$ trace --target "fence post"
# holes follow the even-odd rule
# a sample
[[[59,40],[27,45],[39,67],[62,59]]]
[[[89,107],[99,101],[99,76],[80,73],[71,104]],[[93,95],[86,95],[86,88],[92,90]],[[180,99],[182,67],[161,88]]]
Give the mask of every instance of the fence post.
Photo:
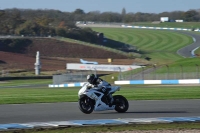
[[[144,80],[144,67],[142,67],[142,80]]]
[[[183,66],[181,65],[180,64],[181,70],[182,79],[184,79],[183,76]]]
[[[119,80],[121,80],[121,68],[119,66]]]
[[[169,67],[170,66],[166,65],[167,69],[167,78],[169,81]]]
[[[154,69],[154,74],[155,72],[154,76],[154,80],[156,80],[156,64],[153,65]]]
[[[97,75],[96,68],[94,68],[95,74],[96,75]]]
[[[197,78],[199,78],[199,66],[200,65],[196,64],[197,74]]]
[[[83,70],[79,70],[81,71],[81,82],[83,82]]]
[[[133,79],[133,70],[129,70],[131,71],[131,79]],[[127,78],[126,77],[126,79],[127,79]]]

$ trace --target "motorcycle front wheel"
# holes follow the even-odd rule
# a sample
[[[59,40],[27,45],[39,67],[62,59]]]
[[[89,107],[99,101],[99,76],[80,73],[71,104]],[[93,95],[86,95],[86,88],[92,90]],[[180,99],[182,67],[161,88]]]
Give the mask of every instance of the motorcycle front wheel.
[[[126,98],[120,95],[116,95],[114,96],[113,97],[115,106],[115,110],[119,113],[123,113],[127,111],[129,107],[129,104]]]
[[[79,101],[79,108],[83,113],[88,114],[92,113],[94,109],[94,102],[93,102],[91,98],[90,100],[90,98],[85,96],[85,97],[80,98]]]

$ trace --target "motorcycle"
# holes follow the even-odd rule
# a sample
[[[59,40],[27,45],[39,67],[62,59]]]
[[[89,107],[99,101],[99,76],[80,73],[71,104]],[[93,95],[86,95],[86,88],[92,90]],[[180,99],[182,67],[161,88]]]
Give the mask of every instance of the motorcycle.
[[[129,104],[127,100],[124,96],[120,95],[115,95],[113,96],[113,100],[112,104],[110,104],[108,96],[111,95],[117,91],[121,90],[119,86],[111,86],[110,91],[109,91],[107,96],[103,95],[105,94],[99,91],[94,88],[91,87],[91,84],[87,83],[84,83],[81,89],[79,90],[78,95],[79,99],[78,104],[79,102],[79,108],[83,113],[88,114],[92,113],[94,111],[114,110],[118,112],[119,113],[123,113],[127,111],[129,107]]]

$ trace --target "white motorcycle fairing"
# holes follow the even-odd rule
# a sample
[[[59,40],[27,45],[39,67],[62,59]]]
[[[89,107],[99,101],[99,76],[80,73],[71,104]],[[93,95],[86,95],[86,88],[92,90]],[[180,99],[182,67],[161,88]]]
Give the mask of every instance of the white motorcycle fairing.
[[[86,93],[85,94],[92,99],[96,100],[95,101],[95,106],[94,111],[98,111],[109,110],[113,110],[115,107],[115,105],[114,105],[110,107],[108,106],[110,105],[108,105],[103,102],[101,101],[103,100],[101,100],[104,95],[104,94],[100,92],[93,89],[90,90]],[[99,97],[98,95],[99,93]]]
[[[113,105],[110,107],[109,105],[102,101],[104,95],[103,93],[98,91],[94,88],[90,88],[89,90],[88,86],[90,85],[89,83],[85,83],[79,91],[78,93],[79,97],[79,98],[84,95],[85,95],[94,100],[95,100],[94,112],[95,111],[111,110],[114,110],[115,109],[115,105]],[[109,94],[113,94],[114,92],[119,91],[120,87],[118,86],[112,86],[110,92],[109,90]]]

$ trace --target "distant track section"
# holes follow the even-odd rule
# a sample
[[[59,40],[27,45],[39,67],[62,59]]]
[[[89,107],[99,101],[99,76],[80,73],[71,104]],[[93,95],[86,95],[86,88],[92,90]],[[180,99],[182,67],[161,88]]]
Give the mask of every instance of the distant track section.
[[[177,28],[171,28],[157,27],[153,27],[137,26],[129,26],[117,24],[90,24],[88,25],[78,25],[76,26],[85,27],[102,27],[119,28],[135,28],[142,29],[159,30],[169,30],[177,32],[183,34],[185,34],[192,37],[194,41],[195,42],[190,45],[186,46],[182,48],[177,51],[177,54],[183,57],[189,58],[187,57],[192,57],[196,56],[194,54],[194,50],[198,48],[199,46],[200,48],[200,33],[199,35],[195,33],[197,31],[191,31],[191,29]]]
[[[178,54],[184,57],[192,57],[196,56],[193,54],[193,50],[198,49],[196,48],[200,47],[200,34],[195,34],[194,32],[190,32],[178,31],[180,33],[188,35],[192,37],[193,37],[194,43],[193,43],[190,45],[186,46],[182,48],[177,51]]]

